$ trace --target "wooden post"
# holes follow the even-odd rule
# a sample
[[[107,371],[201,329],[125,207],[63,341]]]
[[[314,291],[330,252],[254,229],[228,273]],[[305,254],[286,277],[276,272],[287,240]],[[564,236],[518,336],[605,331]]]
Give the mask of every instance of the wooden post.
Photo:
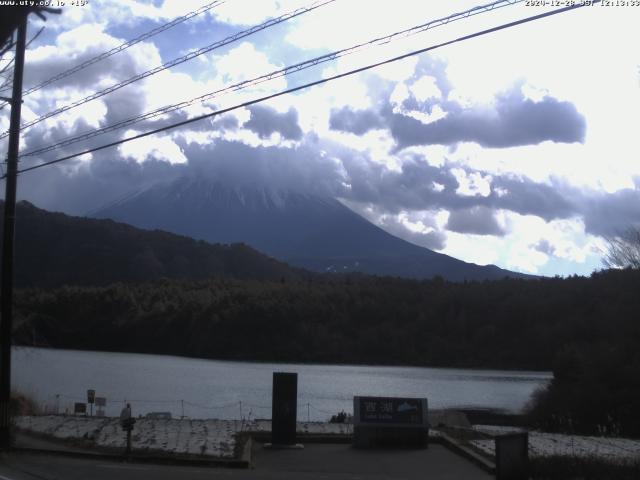
[[[0,335],[0,449],[5,450],[11,448],[10,415],[11,375],[11,362],[13,299],[13,271],[17,177],[22,95],[22,83],[26,42],[27,19],[25,15],[17,30],[17,37],[13,86],[11,101],[11,109],[7,163],[5,203],[4,210],[4,225],[2,249],[2,265],[0,303],[0,312],[1,318]]]

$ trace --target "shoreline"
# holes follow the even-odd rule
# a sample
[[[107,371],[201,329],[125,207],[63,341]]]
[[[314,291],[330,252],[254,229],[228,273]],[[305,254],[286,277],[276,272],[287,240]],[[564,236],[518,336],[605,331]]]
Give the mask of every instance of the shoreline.
[[[316,363],[300,361],[251,360],[205,357],[190,356],[165,353],[139,352],[116,350],[93,350],[78,348],[61,348],[48,346],[13,344],[11,350],[25,348],[41,350],[107,354],[122,354],[147,356],[151,355],[155,356],[182,359],[228,363],[264,365],[276,365],[283,366],[296,365],[318,367],[352,367],[391,368],[449,370],[464,370],[476,372],[514,373],[514,374],[538,376],[553,380],[553,372],[549,370],[539,370],[508,368],[461,366],[441,366],[406,364],[337,363]]]

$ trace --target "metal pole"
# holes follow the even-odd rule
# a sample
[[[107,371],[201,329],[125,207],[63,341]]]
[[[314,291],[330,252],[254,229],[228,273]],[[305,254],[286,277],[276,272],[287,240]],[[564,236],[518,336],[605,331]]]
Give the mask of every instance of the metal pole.
[[[6,187],[4,211],[4,225],[2,249],[2,263],[0,309],[1,319],[0,336],[0,449],[8,449],[11,445],[10,419],[11,371],[11,347],[13,292],[13,269],[17,172],[22,96],[22,85],[26,39],[27,21],[26,16],[18,26],[13,87],[11,104],[10,128],[7,161]]]
[[[126,434],[126,448],[125,452],[127,456],[131,454],[131,435],[132,429],[131,427],[127,427]]]

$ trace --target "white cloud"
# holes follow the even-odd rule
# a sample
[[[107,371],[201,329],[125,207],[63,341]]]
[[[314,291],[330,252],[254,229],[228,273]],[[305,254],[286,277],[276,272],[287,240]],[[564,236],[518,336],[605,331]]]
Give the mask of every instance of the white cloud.
[[[262,0],[258,1],[250,0],[240,0],[238,1],[229,1],[216,8],[214,15],[218,21],[235,25],[251,25],[261,23],[269,18],[279,16],[302,5],[304,0],[287,0],[283,1],[273,0]]]
[[[454,168],[450,171],[455,177],[459,184],[459,186],[455,193],[466,196],[477,196],[486,197],[490,195],[491,191],[491,183],[492,177],[489,175],[484,176],[477,172],[468,173],[464,170],[460,168]]]
[[[140,163],[153,159],[165,161],[171,164],[183,164],[188,161],[184,153],[171,137],[154,135],[154,136],[145,137],[136,141],[123,144],[118,147],[119,153],[125,158],[131,158]],[[123,136],[128,137],[141,133],[134,130],[128,130]]]
[[[499,259],[499,252],[503,242],[492,236],[486,236],[462,234],[451,232],[447,232],[446,237],[446,246],[441,252],[459,259],[481,265],[496,264]]]
[[[441,99],[442,93],[438,87],[435,78],[431,76],[425,75],[413,83],[410,88],[411,92],[418,101],[423,102],[429,99]]]

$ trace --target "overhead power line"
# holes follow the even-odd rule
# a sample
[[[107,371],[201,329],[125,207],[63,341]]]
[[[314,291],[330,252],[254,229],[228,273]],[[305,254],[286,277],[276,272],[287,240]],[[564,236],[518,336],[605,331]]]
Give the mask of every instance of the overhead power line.
[[[120,129],[182,109],[199,102],[203,102],[225,94],[243,89],[310,68],[314,66],[356,53],[366,48],[387,44],[395,40],[424,32],[428,30],[483,13],[490,12],[503,7],[523,2],[525,0],[500,0],[434,20],[362,43],[326,54],[250,79],[199,96],[185,101],[164,106],[155,110],[138,115],[92,131],[69,138],[48,146],[24,153],[21,157],[37,155],[92,138],[96,136]]]
[[[120,52],[132,46],[203,13],[225,3],[226,0],[216,0],[208,4],[149,31],[123,43],[84,62],[72,68],[62,72],[48,79],[41,83],[22,92],[23,96],[27,95],[53,83],[76,73],[94,64]]]
[[[26,44],[25,48],[28,48],[31,44],[34,41],[41,35],[45,28],[45,26],[42,26],[33,36]],[[15,56],[14,55],[0,71],[0,74],[4,73],[7,69],[11,67],[11,66],[15,60]]]
[[[7,74],[7,78],[5,82],[0,86],[0,92],[5,86],[10,85],[6,88],[11,88],[10,84],[13,76],[13,69],[10,68],[13,64],[15,60],[15,56],[14,55],[0,71],[0,76],[4,77],[5,72],[8,70]],[[43,25],[38,31],[26,44],[25,48],[28,48],[32,42],[36,40],[41,34],[45,28]],[[0,110],[10,103],[9,102],[5,102],[0,106]]]
[[[241,108],[322,84],[359,73],[388,64],[403,60],[407,58],[461,42],[527,23],[581,8],[588,4],[575,4],[569,6],[510,22],[494,27],[459,37],[455,39],[427,47],[371,64],[285,90],[248,101],[226,108],[149,131],[130,137],[92,148],[70,155],[19,170],[18,173],[23,173],[59,163],[71,159],[132,141],[216,116]],[[592,5],[600,2],[600,0],[593,0]]]
[[[4,46],[5,47],[0,50],[0,57],[4,56],[4,54],[11,50],[15,45],[15,42],[10,39]]]
[[[126,86],[193,59],[199,56],[266,29],[306,13],[310,12],[327,4],[332,3],[337,0],[319,0],[307,7],[303,7],[233,35],[168,62],[116,84],[94,93],[86,97],[47,113],[31,121],[21,125],[22,129],[30,127],[47,119],[118,90]],[[5,138],[9,132],[4,132],[0,137],[0,139]]]

